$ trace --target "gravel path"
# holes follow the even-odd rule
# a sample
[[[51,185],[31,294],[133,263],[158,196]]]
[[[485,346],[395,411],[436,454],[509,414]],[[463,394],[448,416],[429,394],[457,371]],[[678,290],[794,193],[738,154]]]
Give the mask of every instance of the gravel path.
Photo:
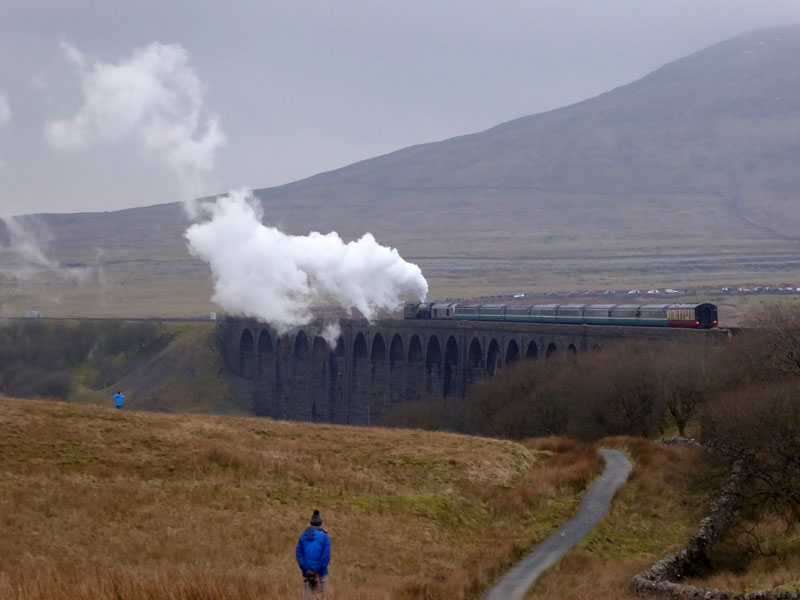
[[[503,576],[501,580],[486,592],[483,600],[521,600],[540,574],[556,562],[573,547],[605,516],[612,498],[620,486],[626,481],[632,470],[632,465],[624,453],[614,450],[600,449],[606,465],[603,473],[586,492],[578,512],[573,518],[542,542],[529,554]]]

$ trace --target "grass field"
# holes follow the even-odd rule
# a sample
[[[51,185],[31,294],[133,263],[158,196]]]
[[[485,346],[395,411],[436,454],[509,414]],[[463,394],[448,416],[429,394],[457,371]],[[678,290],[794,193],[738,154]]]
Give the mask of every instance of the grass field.
[[[557,440],[523,444],[438,433],[301,424],[258,419],[125,412],[99,406],[1,399],[0,412],[0,597],[9,600],[109,600],[117,598],[239,600],[296,597],[300,585],[293,549],[314,508],[319,508],[332,538],[331,590],[333,598],[474,598],[519,556],[576,510],[580,493],[601,466],[593,447]]]
[[[314,508],[319,508],[332,539],[331,597],[353,599],[475,599],[513,563],[575,513],[583,490],[602,466],[594,446],[556,437],[519,443],[442,433],[282,422],[265,419],[118,411],[105,406],[0,398],[0,598],[7,600],[254,600],[298,597],[300,582],[293,549]],[[632,599],[631,577],[668,553],[683,547],[707,509],[710,489],[702,484],[706,471],[700,451],[663,446],[642,439],[610,438],[600,444],[627,452],[634,462],[634,473],[614,498],[609,515],[574,550],[540,578],[528,597],[543,600],[566,598]],[[695,582],[708,587],[748,590],[796,585],[800,536],[796,530],[776,536],[770,556],[760,557],[736,572],[721,572]]]

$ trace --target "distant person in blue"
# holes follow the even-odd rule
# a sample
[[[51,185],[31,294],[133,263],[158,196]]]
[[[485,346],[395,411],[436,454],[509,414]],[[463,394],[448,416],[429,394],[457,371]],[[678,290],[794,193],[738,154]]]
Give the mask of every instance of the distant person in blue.
[[[120,410],[123,406],[123,402],[125,398],[125,396],[120,392],[122,391],[118,391],[113,397],[113,398],[115,402],[115,407]]]
[[[321,528],[323,522],[318,509],[314,509],[310,522],[310,527],[305,530],[299,538],[296,550],[296,556],[303,578],[302,600],[311,600],[315,598],[327,599],[328,581],[328,566],[330,559],[331,548],[329,536],[326,531]]]

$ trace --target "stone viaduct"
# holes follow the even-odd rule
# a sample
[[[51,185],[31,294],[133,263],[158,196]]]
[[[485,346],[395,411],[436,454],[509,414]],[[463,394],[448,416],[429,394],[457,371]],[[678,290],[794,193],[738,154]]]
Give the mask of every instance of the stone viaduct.
[[[555,353],[574,353],[597,349],[623,339],[665,340],[709,338],[724,339],[729,335],[726,330],[703,331],[661,328],[453,321],[388,320],[371,323],[361,320],[340,320],[341,333],[331,346],[321,336],[326,323],[314,322],[281,336],[269,325],[250,319],[228,317],[221,324],[223,353],[229,369],[246,381],[246,393],[252,396],[252,410],[256,415],[291,420],[363,425],[372,425],[395,404],[431,397],[461,399],[475,381],[494,375],[517,360],[544,360]]]

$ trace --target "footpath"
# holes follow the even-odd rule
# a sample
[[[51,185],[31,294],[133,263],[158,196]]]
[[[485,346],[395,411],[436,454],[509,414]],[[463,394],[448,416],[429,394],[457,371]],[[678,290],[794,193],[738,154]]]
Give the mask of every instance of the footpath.
[[[605,461],[605,471],[590,487],[585,494],[577,514],[568,522],[552,534],[503,576],[500,581],[487,591],[484,600],[521,600],[540,574],[556,562],[582,539],[606,514],[611,501],[618,488],[626,481],[632,470],[632,464],[623,453],[615,450],[601,449],[600,451]]]

